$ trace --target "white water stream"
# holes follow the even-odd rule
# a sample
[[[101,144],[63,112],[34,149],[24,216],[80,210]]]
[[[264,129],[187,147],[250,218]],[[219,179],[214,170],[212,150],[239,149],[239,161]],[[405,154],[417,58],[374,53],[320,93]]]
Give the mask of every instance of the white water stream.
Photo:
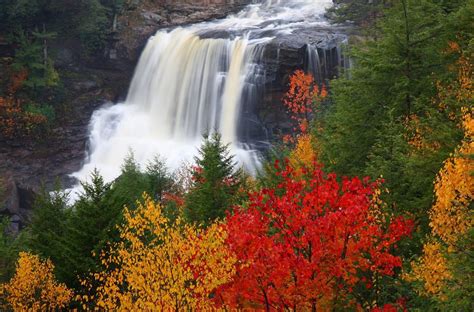
[[[131,149],[137,162],[143,165],[158,154],[164,158],[171,169],[176,169],[185,161],[192,161],[200,144],[203,133],[217,131],[221,133],[225,143],[229,143],[236,160],[248,170],[253,172],[259,165],[258,152],[244,148],[244,142],[238,142],[237,132],[240,110],[246,84],[251,84],[255,69],[265,45],[280,34],[290,34],[302,28],[327,24],[322,16],[328,6],[333,5],[331,0],[271,0],[258,4],[249,5],[239,13],[220,20],[196,24],[189,27],[160,31],[149,40],[138,64],[125,102],[101,108],[93,114],[90,125],[90,140],[88,156],[82,169],[71,175],[81,180],[86,180],[94,168],[98,169],[106,181],[111,181],[119,175],[122,162]]]

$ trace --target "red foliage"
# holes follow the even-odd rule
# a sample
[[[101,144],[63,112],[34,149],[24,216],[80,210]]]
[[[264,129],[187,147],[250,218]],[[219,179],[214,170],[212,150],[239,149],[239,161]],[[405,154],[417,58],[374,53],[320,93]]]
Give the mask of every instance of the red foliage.
[[[205,183],[205,179],[203,175],[203,168],[199,166],[195,165],[196,166],[192,166],[192,174],[191,178],[193,182],[198,183]]]
[[[390,304],[387,304],[382,307],[378,307],[371,310],[371,312],[397,312],[399,311],[398,308]]]
[[[31,135],[35,128],[47,122],[47,118],[45,116],[25,111],[21,100],[16,97],[16,92],[20,89],[24,82],[28,77],[28,73],[25,69],[12,75],[10,85],[8,89],[9,95],[5,97],[0,97],[0,135],[6,138],[11,139],[21,136],[27,136]]]
[[[295,131],[300,131],[304,134],[307,130],[308,122],[310,114],[314,112],[318,103],[319,103],[328,95],[324,85],[320,90],[318,85],[315,83],[314,78],[311,74],[307,74],[300,70],[296,70],[290,78],[289,91],[284,95],[283,102],[291,116],[291,118],[297,122],[299,129],[295,129]]]
[[[171,193],[166,192],[166,193],[163,194],[163,203],[174,202],[176,206],[176,207],[181,208],[184,206],[185,202],[184,198],[181,196]]]
[[[24,82],[28,77],[28,71],[25,69],[23,69],[18,72],[14,73],[11,78],[11,81],[10,86],[8,89],[8,90],[12,95],[16,93],[22,86]]]
[[[400,312],[398,311],[408,312],[408,310],[406,306],[406,298],[400,298],[399,300],[398,298],[396,305],[390,304],[386,304],[382,307],[378,307],[371,310],[371,312]]]
[[[21,136],[30,136],[36,127],[47,122],[47,118],[44,116],[24,111],[21,101],[16,99],[13,97],[6,97],[4,98],[0,97],[0,134],[6,138],[11,139]]]
[[[321,308],[346,297],[356,285],[371,288],[370,284],[365,277],[371,274],[388,275],[394,274],[394,269],[401,266],[401,259],[391,254],[391,250],[402,237],[409,235],[413,226],[411,221],[398,218],[383,224],[373,216],[372,194],[380,183],[369,183],[368,179],[344,178],[340,184],[334,174],[325,175],[317,165],[314,170],[306,173],[308,179],[302,179],[289,167],[278,174],[285,180],[275,189],[265,189],[251,195],[248,208],[238,208],[227,218],[228,245],[240,261],[238,266],[235,281],[221,288],[218,294],[225,304],[233,308],[246,307],[250,306],[269,309],[300,309]]]

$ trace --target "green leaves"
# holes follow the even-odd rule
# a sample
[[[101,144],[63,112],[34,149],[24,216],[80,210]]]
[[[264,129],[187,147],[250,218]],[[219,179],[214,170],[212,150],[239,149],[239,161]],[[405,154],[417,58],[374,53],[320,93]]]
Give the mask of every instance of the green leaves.
[[[230,155],[228,146],[222,143],[220,134],[214,133],[211,137],[205,136],[204,141],[199,151],[200,156],[195,158],[196,165],[193,169],[193,184],[189,193],[186,198],[185,211],[186,221],[200,223],[206,226],[212,221],[218,218],[223,218],[227,210],[238,201],[238,191],[241,184],[241,171],[235,169],[235,163],[232,155]]]

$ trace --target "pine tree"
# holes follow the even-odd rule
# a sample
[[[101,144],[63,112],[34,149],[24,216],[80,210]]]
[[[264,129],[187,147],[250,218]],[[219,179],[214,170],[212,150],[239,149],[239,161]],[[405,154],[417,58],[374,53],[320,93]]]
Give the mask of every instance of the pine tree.
[[[68,208],[68,194],[60,191],[56,191],[52,193],[47,192],[44,188],[37,197],[33,206],[33,215],[27,231],[29,238],[27,245],[34,253],[39,255],[44,258],[48,258],[56,264],[55,272],[60,281],[67,281],[70,275],[70,271],[67,265],[66,255],[70,252],[67,243],[67,229],[69,217],[71,212]],[[56,188],[59,189],[58,185]]]
[[[9,218],[5,217],[0,217],[0,283],[4,282],[10,279],[13,275],[15,271],[15,263],[19,252],[26,248],[26,242],[29,238],[28,233],[24,231],[19,233],[17,236],[13,236],[9,231],[10,222]]]
[[[161,198],[162,194],[170,187],[171,179],[162,160],[157,158],[149,164],[146,172],[142,172],[132,153],[124,161],[121,175],[111,183],[106,183],[96,169],[92,174],[90,183],[83,183],[83,192],[72,208],[71,216],[67,226],[67,247],[71,251],[67,256],[67,267],[70,274],[67,280],[72,286],[79,287],[77,276],[83,276],[90,271],[96,270],[99,266],[99,251],[104,249],[108,243],[118,241],[119,235],[116,226],[123,222],[123,207],[134,205],[141,197],[143,193],[147,193],[156,198]]]
[[[436,79],[446,79],[448,75],[446,68],[450,63],[443,52],[447,45],[447,39],[453,35],[454,26],[446,27],[452,17],[439,4],[426,0],[403,0],[394,3],[393,7],[387,10],[377,25],[379,32],[376,40],[368,40],[352,51],[355,65],[351,72],[351,79],[341,78],[332,83],[333,105],[324,123],[321,152],[321,159],[329,171],[334,171],[340,174],[352,176],[368,174],[375,178],[381,175],[385,178],[391,193],[387,195],[389,203],[398,205],[398,211],[414,213],[426,231],[427,225],[426,213],[432,201],[431,183],[443,161],[461,138],[461,134],[455,121],[451,120],[446,112],[440,110],[432,103],[436,95]]]
[[[153,195],[157,201],[162,201],[164,193],[168,191],[173,186],[173,181],[165,162],[158,156],[156,156],[153,161],[149,162],[146,168],[145,174],[147,178],[149,185],[149,189],[146,193]]]
[[[224,217],[227,210],[235,204],[238,199],[237,197],[241,181],[241,170],[235,170],[234,156],[230,154],[228,145],[222,143],[220,134],[214,133],[213,135],[204,137],[204,141],[199,151],[199,157],[195,157],[196,166],[193,171],[193,184],[186,200],[184,213],[187,221],[200,223],[206,226],[213,220]]]
[[[95,269],[99,262],[92,252],[97,252],[102,249],[108,241],[112,240],[117,236],[115,226],[120,219],[122,206],[110,205],[108,201],[111,185],[105,182],[96,169],[91,176],[91,182],[82,184],[84,190],[77,202],[73,205],[71,216],[68,220],[66,238],[67,236],[67,245],[69,252],[66,256],[67,261],[65,269],[67,268],[68,274],[66,282],[71,286],[78,287],[78,276],[83,276],[90,271]]]
[[[168,192],[173,187],[173,181],[164,161],[157,155],[153,160],[149,162],[144,170],[140,166],[135,159],[132,151],[123,162],[121,174],[111,185],[111,192],[109,200],[110,205],[119,206],[123,208],[124,205],[133,207],[138,199],[142,198],[143,193],[145,192],[154,199],[158,201],[162,201],[164,193]]]

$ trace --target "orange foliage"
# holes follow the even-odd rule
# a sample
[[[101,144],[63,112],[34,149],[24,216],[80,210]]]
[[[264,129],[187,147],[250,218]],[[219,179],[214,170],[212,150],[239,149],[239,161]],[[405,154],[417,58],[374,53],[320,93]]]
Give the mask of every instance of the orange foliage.
[[[297,70],[290,78],[289,89],[283,98],[283,102],[291,116],[291,119],[295,120],[298,124],[298,128],[294,131],[300,131],[303,133],[307,132],[310,115],[312,113],[316,110],[317,106],[327,95],[327,91],[324,85],[320,88],[316,83],[313,76],[305,73],[301,70]]]
[[[17,311],[55,311],[66,307],[72,298],[73,292],[64,285],[56,282],[53,274],[54,266],[50,260],[42,261],[38,256],[23,252],[21,252],[19,258],[15,275],[10,282],[4,285],[0,285],[0,298],[4,297],[8,303],[7,307],[0,306],[3,309]]]
[[[47,120],[46,116],[25,111],[22,101],[16,97],[16,93],[21,87],[28,76],[28,72],[26,70],[22,70],[12,75],[10,85],[8,89],[9,95],[5,97],[0,97],[0,134],[6,138],[11,139],[21,136],[29,136],[33,134],[35,128],[40,125],[45,124]]]
[[[0,97],[0,134],[6,138],[11,139],[20,136],[28,136],[32,134],[37,126],[41,125],[47,122],[47,118],[45,116],[24,111],[21,101],[10,96],[4,98]]]
[[[413,272],[406,276],[407,280],[423,282],[421,293],[433,295],[441,300],[445,300],[446,283],[452,277],[444,254],[458,251],[457,243],[460,237],[468,232],[474,225],[472,209],[472,204],[474,197],[474,163],[472,159],[474,152],[474,123],[472,103],[474,98],[472,79],[473,75],[473,67],[469,59],[457,44],[451,41],[448,52],[460,54],[455,69],[458,74],[458,79],[446,87],[438,83],[438,90],[440,103],[439,108],[448,113],[450,118],[456,120],[459,113],[459,106],[463,117],[462,124],[464,131],[464,138],[461,144],[456,150],[445,162],[436,179],[434,189],[436,200],[430,212],[430,226],[432,230],[429,242],[424,245],[423,254],[420,259],[412,264]]]
[[[436,201],[432,208],[430,215],[431,225],[433,234],[439,236],[449,247],[454,246],[459,236],[466,233],[474,224],[471,204],[474,198],[474,161],[470,158],[474,153],[474,122],[472,109],[464,109],[465,113],[463,123],[465,131],[465,137],[461,145],[453,156],[446,160],[444,166],[441,170],[435,184],[435,189]]]
[[[423,150],[434,151],[439,150],[440,146],[439,142],[431,142],[426,139],[426,135],[432,133],[433,131],[431,128],[420,124],[420,120],[418,116],[413,114],[406,117],[404,122],[407,133],[404,135],[407,140],[408,144],[418,151]]]
[[[26,69],[25,69],[13,74],[11,78],[11,83],[9,88],[8,89],[9,93],[13,95],[14,94],[20,89],[24,82],[28,77],[28,73]]]
[[[455,42],[450,42],[447,50],[447,54],[454,54],[458,55],[458,61],[449,69],[454,72],[457,71],[458,76],[457,79],[448,85],[443,84],[439,81],[437,82],[438,96],[435,100],[441,110],[446,111],[452,120],[455,120],[459,112],[459,107],[471,107],[474,96],[473,75],[473,66],[470,55],[461,49],[461,47]]]

